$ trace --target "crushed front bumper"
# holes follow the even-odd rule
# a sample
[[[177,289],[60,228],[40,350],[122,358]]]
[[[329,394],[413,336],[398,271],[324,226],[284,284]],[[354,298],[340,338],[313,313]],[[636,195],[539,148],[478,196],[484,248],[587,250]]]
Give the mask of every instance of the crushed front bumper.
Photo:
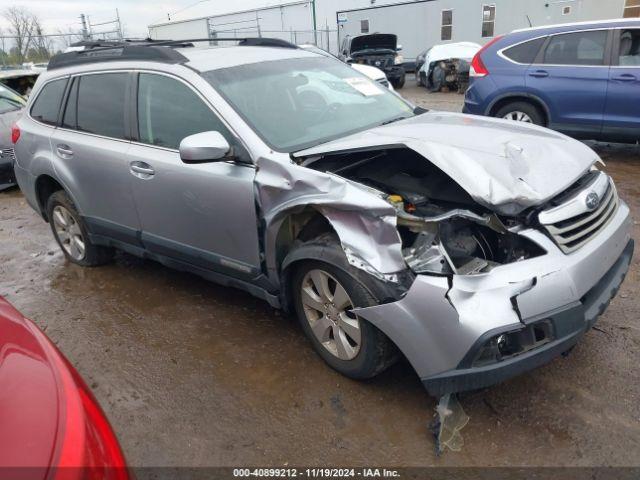
[[[432,396],[486,387],[542,365],[571,348],[590,327],[604,310],[624,279],[633,253],[633,242],[630,237],[631,221],[627,205],[621,202],[619,209],[608,225],[586,245],[571,254],[564,254],[544,233],[534,230],[519,232],[542,246],[548,253],[542,256],[499,267],[484,275],[442,277],[419,275],[403,299],[395,302],[356,310],[358,315],[373,323],[393,341],[408,359]],[[472,362],[486,341],[505,332],[518,332],[539,321],[544,321],[551,325],[552,336],[548,342],[505,359],[477,366]]]
[[[422,379],[424,385],[430,394],[438,396],[448,393],[479,389],[498,383],[545,364],[572,348],[595,323],[597,319],[606,309],[622,283],[628,270],[633,255],[634,243],[631,239],[618,260],[599,282],[578,302],[533,318],[524,319],[523,323],[527,325],[542,321],[549,321],[553,327],[554,337],[549,343],[516,356],[489,365],[474,367],[463,361],[456,369]],[[489,339],[501,333],[493,331],[481,336],[465,358],[473,358]]]

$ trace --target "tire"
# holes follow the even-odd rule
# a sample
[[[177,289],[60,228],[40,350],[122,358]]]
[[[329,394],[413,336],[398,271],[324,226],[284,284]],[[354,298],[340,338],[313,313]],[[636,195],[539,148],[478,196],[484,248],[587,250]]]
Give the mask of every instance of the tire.
[[[426,83],[431,93],[435,93],[440,92],[442,88],[445,84],[445,73],[443,69],[439,66],[435,66],[432,72],[431,81]]]
[[[528,102],[520,101],[516,101],[507,104],[497,110],[493,116],[497,118],[515,117],[508,119],[515,120],[518,118],[524,118],[521,120],[516,120],[541,126],[547,126],[543,115],[539,108]],[[521,116],[522,113],[525,116]]]
[[[99,266],[108,262],[113,258],[113,249],[95,245],[90,242],[84,221],[66,192],[60,190],[55,192],[48,198],[46,211],[53,235],[65,256],[70,262],[87,267]]]
[[[418,85],[422,87],[427,87],[426,73],[422,72],[421,71],[418,75],[419,78]]]
[[[405,76],[403,76],[398,79],[392,81],[392,84],[395,89],[401,89],[404,87],[406,79],[405,80]]]
[[[327,364],[340,373],[352,379],[367,379],[377,375],[394,363],[397,358],[397,350],[391,341],[375,326],[349,312],[351,307],[365,307],[379,304],[370,291],[356,276],[348,262],[337,239],[331,234],[325,234],[301,245],[306,246],[316,244],[324,249],[323,260],[303,260],[292,265],[293,270],[291,275],[290,290],[295,312],[305,334],[311,342],[314,349]],[[327,280],[326,286],[333,295],[330,302],[336,302],[336,308],[330,307],[323,314],[308,305],[313,303],[318,307],[320,297],[316,281],[322,273]],[[344,308],[344,313],[338,313],[342,305],[338,304],[338,296],[344,300],[344,294],[349,305]],[[337,295],[339,286],[343,287],[345,293]],[[323,335],[314,334],[315,327]],[[359,339],[354,333],[359,329]],[[324,344],[320,338],[326,338]],[[317,317],[312,324],[313,316]],[[351,350],[345,347],[346,342]]]

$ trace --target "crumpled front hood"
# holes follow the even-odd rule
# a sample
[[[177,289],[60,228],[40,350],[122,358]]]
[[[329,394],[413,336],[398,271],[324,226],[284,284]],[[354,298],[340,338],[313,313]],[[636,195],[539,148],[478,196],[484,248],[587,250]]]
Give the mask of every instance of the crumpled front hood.
[[[421,115],[385,126],[378,127],[296,153],[295,157],[312,157],[316,155],[334,152],[372,148],[405,146],[419,153],[453,179],[479,203],[499,213],[514,215],[529,207],[544,203],[570,186],[595,163],[600,160],[596,153],[585,145],[566,136],[541,127],[491,118],[443,112],[428,112]]]

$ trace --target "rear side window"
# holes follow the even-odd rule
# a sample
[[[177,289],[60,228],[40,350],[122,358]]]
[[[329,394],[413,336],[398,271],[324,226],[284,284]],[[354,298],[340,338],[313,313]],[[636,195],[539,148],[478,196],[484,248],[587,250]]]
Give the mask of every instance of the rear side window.
[[[31,109],[31,117],[36,120],[49,125],[56,125],[63,96],[68,79],[64,78],[47,83],[42,89],[35,101]]]
[[[99,135],[120,139],[126,138],[124,125],[125,111],[125,99],[128,73],[106,73],[82,76],[79,80],[77,97],[78,97],[76,120],[78,130]]]
[[[535,59],[539,51],[547,37],[543,37],[518,44],[503,51],[503,55],[515,62],[523,64],[531,64]]]
[[[640,67],[640,29],[622,30],[620,37],[618,60],[618,65],[625,66]]]
[[[172,78],[160,75],[141,73],[139,77],[138,96],[138,110],[139,138],[142,143],[174,149],[178,149],[181,141],[187,136],[207,131],[219,131],[232,145],[234,140],[222,122],[194,91],[181,82]]]
[[[596,31],[588,31],[556,35],[552,37],[545,51],[543,63],[553,65],[588,65],[595,66],[604,64],[606,42],[607,38],[607,31],[603,30]]]

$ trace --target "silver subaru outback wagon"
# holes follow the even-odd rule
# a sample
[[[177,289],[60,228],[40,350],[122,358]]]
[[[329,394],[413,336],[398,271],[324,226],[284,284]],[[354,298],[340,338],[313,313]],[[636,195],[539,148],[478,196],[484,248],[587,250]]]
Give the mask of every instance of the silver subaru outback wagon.
[[[315,350],[334,369],[352,378],[372,378],[404,354],[433,396],[480,388],[532,369],[571,349],[602,313],[624,279],[633,253],[629,212],[610,177],[598,168],[600,157],[584,144],[544,128],[499,120],[419,109],[342,63],[277,40],[246,39],[229,46],[198,48],[187,42],[145,42],[93,46],[56,56],[38,81],[28,105],[14,132],[17,180],[30,205],[49,223],[68,261],[89,267],[108,262],[117,249],[247,291],[296,315]]]

